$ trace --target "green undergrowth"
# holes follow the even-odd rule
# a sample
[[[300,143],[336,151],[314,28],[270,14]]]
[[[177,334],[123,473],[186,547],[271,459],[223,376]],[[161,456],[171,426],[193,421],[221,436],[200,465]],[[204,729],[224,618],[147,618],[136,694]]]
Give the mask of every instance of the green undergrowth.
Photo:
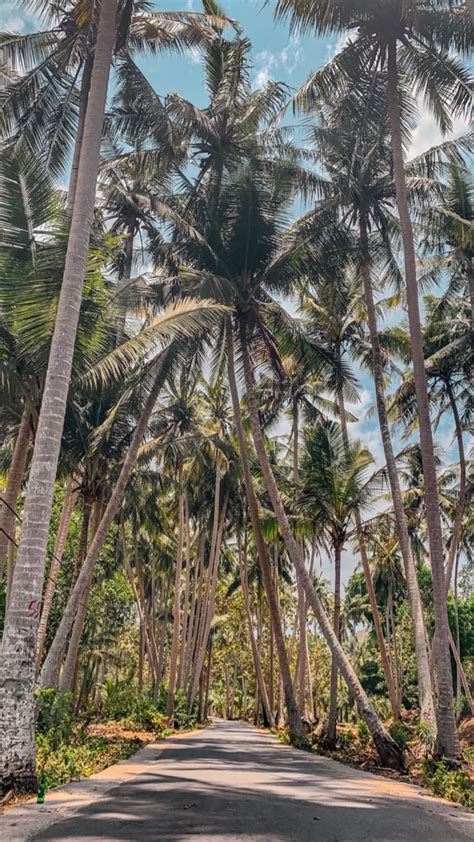
[[[464,748],[465,767],[452,768],[445,759],[435,760],[427,756],[434,747],[430,732],[426,734],[426,726],[422,723],[410,728],[401,722],[395,722],[388,725],[389,733],[402,750],[406,752],[409,778],[415,783],[423,785],[435,795],[457,803],[474,811],[474,790],[469,768],[474,760],[474,747]],[[376,773],[381,770],[379,761],[374,749],[366,723],[361,719],[357,726],[338,727],[336,749],[328,749],[323,732],[313,731],[309,736],[313,751],[352,766],[371,770]],[[273,730],[280,742],[287,745],[291,743],[286,726]]]
[[[129,757],[139,749],[142,743],[138,738],[129,739],[122,737],[89,736],[85,730],[80,729],[73,734],[70,743],[63,743],[52,749],[48,737],[44,735],[38,735],[37,742],[37,775],[39,780],[45,783],[48,789],[76,780],[87,777],[98,772],[119,761]]]
[[[445,760],[424,760],[422,763],[422,782],[436,795],[458,803],[474,811],[474,792],[468,772],[464,768],[454,769],[449,766]]]
[[[175,729],[170,728],[165,714],[167,691],[164,685],[154,699],[150,690],[142,691],[126,683],[111,683],[104,684],[99,706],[88,708],[75,717],[72,711],[72,700],[70,694],[50,689],[37,691],[36,754],[37,777],[41,787],[48,789],[92,775],[121,760],[128,758],[147,742],[168,736],[175,730],[189,730],[196,726],[196,717],[188,713],[186,696],[179,690],[175,697]]]

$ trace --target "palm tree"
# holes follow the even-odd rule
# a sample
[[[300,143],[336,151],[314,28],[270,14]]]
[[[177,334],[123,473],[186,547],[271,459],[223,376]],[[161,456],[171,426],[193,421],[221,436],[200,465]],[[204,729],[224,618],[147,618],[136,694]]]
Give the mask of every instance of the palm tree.
[[[84,132],[77,193],[70,231],[63,279],[30,472],[25,502],[24,521],[2,644],[2,684],[14,674],[17,688],[5,710],[5,730],[7,734],[21,736],[22,743],[12,754],[10,745],[8,753],[9,770],[19,785],[29,790],[33,788],[35,780],[33,725],[33,695],[35,640],[41,597],[52,500],[75,343],[95,200],[95,190],[99,164],[100,146],[110,67],[114,42],[117,0],[104,0],[102,6]]]
[[[427,394],[419,305],[413,228],[410,216],[402,145],[407,138],[406,91],[414,86],[434,113],[443,131],[450,130],[452,116],[468,112],[471,100],[469,74],[460,61],[450,55],[450,50],[467,53],[473,38],[468,8],[448,0],[430,8],[418,0],[406,3],[394,0],[384,4],[345,0],[329,5],[322,1],[279,0],[276,11],[278,17],[289,16],[294,30],[342,33],[356,28],[357,34],[326,67],[307,82],[300,93],[300,102],[314,100],[316,92],[326,95],[331,84],[333,97],[349,84],[356,88],[360,79],[365,83],[368,70],[386,68],[386,88],[393,160],[393,173],[405,263],[405,280],[416,397],[420,424],[420,439],[424,465],[425,496],[433,580],[437,645],[435,661],[438,675],[437,751],[455,763],[459,762],[460,750],[452,703],[452,682],[449,652],[443,546],[431,423]]]
[[[372,78],[363,109],[358,108],[358,100],[351,92],[334,107],[325,109],[325,123],[314,130],[314,140],[328,174],[330,187],[325,204],[333,208],[344,218],[348,213],[355,228],[356,267],[362,278],[371,348],[371,369],[374,379],[377,410],[399,538],[403,557],[414,626],[420,701],[423,718],[434,725],[435,717],[426,632],[415,566],[404,511],[399,479],[394,454],[385,400],[386,358],[378,328],[377,309],[373,291],[373,277],[378,267],[388,267],[397,278],[398,272],[389,237],[391,222],[390,205],[394,198],[386,115],[384,118],[383,78],[378,80],[378,85]],[[364,351],[363,344],[359,338],[359,351]],[[358,141],[354,150],[354,137]]]
[[[370,500],[370,485],[366,470],[373,460],[368,451],[358,442],[346,442],[341,429],[332,421],[305,432],[305,453],[302,460],[300,498],[309,515],[319,524],[322,534],[326,534],[334,559],[335,579],[333,629],[339,641],[341,632],[341,558],[350,525],[356,513],[364,508]],[[333,656],[331,675],[330,704],[327,732],[327,743],[334,748],[336,741],[337,697],[337,662]]]

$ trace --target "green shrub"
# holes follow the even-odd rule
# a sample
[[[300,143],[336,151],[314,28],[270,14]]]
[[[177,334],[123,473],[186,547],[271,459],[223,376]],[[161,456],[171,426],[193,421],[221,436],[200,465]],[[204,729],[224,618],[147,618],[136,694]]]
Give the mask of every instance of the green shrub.
[[[47,688],[35,691],[36,709],[36,733],[47,737],[52,748],[58,747],[61,743],[66,742],[71,738],[74,722],[72,711],[72,697],[69,692],[57,690],[52,688]]]
[[[390,725],[388,729],[389,733],[392,738],[403,752],[406,748],[408,743],[409,735],[407,730],[403,724],[399,722],[395,722]]]
[[[188,703],[186,695],[184,691],[181,689],[176,692],[174,699],[174,711],[175,727],[179,729],[191,729],[195,727],[197,722],[197,718],[195,714],[188,712]]]
[[[353,744],[354,740],[354,736],[352,732],[348,731],[341,731],[343,732],[338,732],[337,737],[337,747],[343,751],[348,750]]]
[[[432,753],[435,747],[436,737],[435,729],[431,723],[422,720],[417,725],[415,731],[417,737],[426,755]]]
[[[370,739],[370,733],[368,729],[367,725],[365,721],[361,719],[358,724],[358,737],[361,744],[365,749],[369,743]]]
[[[459,803],[469,808],[474,809],[474,793],[468,773],[463,769],[451,769],[445,760],[433,761],[435,760],[424,760],[422,765],[423,779],[425,784],[432,790],[434,794]]]
[[[128,757],[136,751],[140,741],[120,739],[111,741],[103,737],[87,737],[84,731],[81,730],[75,733],[71,744],[62,743],[58,748],[50,740],[48,736],[39,734],[37,738],[37,775],[50,788],[91,775],[124,758]]]

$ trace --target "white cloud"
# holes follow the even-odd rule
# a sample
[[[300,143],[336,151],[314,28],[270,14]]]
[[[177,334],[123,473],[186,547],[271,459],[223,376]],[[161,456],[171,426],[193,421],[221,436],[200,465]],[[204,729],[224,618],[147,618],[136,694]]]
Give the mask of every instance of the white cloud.
[[[408,157],[410,158],[418,156],[433,146],[437,145],[444,141],[458,136],[468,131],[470,127],[468,122],[462,119],[457,119],[453,121],[453,128],[452,132],[443,137],[442,133],[433,114],[422,104],[419,110],[419,116],[408,151]]]
[[[292,35],[288,45],[279,52],[279,61],[289,75],[293,75],[292,74],[300,62],[303,55],[303,51],[300,45],[300,40],[298,36]]]
[[[277,55],[267,50],[263,50],[256,54],[255,59],[255,69],[254,88],[262,88],[272,78],[282,75],[291,76],[302,59],[303,53],[303,49],[301,48],[299,38],[295,36],[291,36],[289,43]]]
[[[342,32],[339,37],[338,40],[327,45],[326,52],[326,61],[329,61],[342,51],[344,47],[346,47],[351,37],[351,32]]]
[[[187,0],[187,10],[191,12],[194,10],[194,4],[193,0]]]
[[[10,2],[2,2],[0,10],[0,30],[10,32],[22,32],[25,27],[25,19],[18,14],[18,7],[16,3]]]
[[[263,88],[269,80],[272,70],[275,69],[278,63],[278,59],[274,54],[267,50],[263,50],[255,56],[256,75],[254,81],[254,88]]]

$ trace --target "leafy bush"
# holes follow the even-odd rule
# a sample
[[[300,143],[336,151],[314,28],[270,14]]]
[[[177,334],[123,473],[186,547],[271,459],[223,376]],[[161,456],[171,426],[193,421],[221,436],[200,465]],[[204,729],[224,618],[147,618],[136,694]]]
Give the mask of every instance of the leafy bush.
[[[337,747],[343,751],[348,750],[353,744],[354,740],[354,736],[352,732],[348,731],[342,731],[337,733]]]
[[[69,692],[48,688],[35,691],[36,707],[36,733],[47,737],[52,749],[57,748],[61,743],[66,742],[71,738],[74,721],[72,710],[72,697]]]
[[[197,722],[197,716],[188,712],[188,704],[186,695],[184,691],[180,689],[176,693],[174,699],[174,713],[175,727],[179,729],[191,729],[195,727]]]
[[[367,725],[365,721],[361,719],[358,724],[358,738],[361,745],[366,748],[370,740],[370,733],[368,729]]]
[[[128,757],[136,751],[139,746],[139,740],[116,739],[112,741],[102,737],[88,737],[82,729],[75,733],[71,744],[62,743],[59,747],[45,735],[37,735],[37,756],[36,760],[38,778],[46,783],[48,788],[56,787],[67,782],[89,776],[120,760]]]
[[[403,752],[406,748],[408,743],[409,737],[408,731],[402,723],[398,722],[395,722],[390,725],[388,729],[389,733],[392,738]]]
[[[474,810],[474,793],[468,773],[463,769],[451,769],[445,760],[433,761],[435,760],[424,760],[422,765],[423,779],[425,784],[432,790],[434,794],[459,803]]]
[[[435,729],[431,723],[422,720],[416,727],[415,733],[426,755],[427,755],[433,752],[435,746],[436,738]]]

